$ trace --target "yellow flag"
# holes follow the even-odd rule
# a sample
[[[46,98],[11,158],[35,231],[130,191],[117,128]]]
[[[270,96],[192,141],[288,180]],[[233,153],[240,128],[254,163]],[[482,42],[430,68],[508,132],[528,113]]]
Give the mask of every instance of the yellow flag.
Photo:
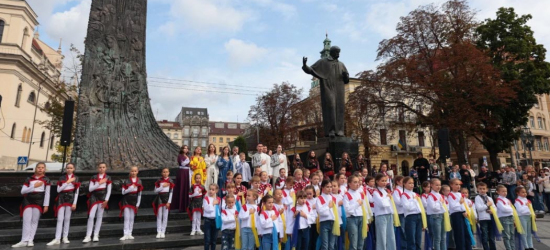
[[[367,209],[364,207],[367,206],[370,208],[370,206],[365,204],[367,204],[366,194],[365,196],[364,194],[365,199],[363,201],[361,205],[363,218],[362,225],[362,237],[363,239],[367,238],[368,234],[368,228]]]
[[[519,219],[519,217],[515,208],[512,204],[509,205],[512,207],[513,213],[514,224],[515,224],[517,232],[520,234],[524,234],[524,232],[523,228]]]
[[[335,220],[334,218],[334,222],[332,232],[335,236],[340,236],[340,221],[337,209],[338,205],[336,204],[334,204],[333,208],[332,206],[332,210]]]
[[[489,207],[489,208],[493,217],[495,221],[496,226],[499,233],[502,233],[503,229],[503,225],[501,223],[494,205],[493,205]]]
[[[256,248],[259,248],[260,246],[260,244],[256,227],[255,222],[255,212],[251,214],[250,213],[251,227],[252,231],[254,236]]]
[[[443,207],[445,212],[444,213],[444,226],[445,232],[450,232],[452,229],[450,221],[450,217],[448,207],[446,205],[445,201],[441,200],[440,201]]]
[[[476,232],[477,226],[476,228],[475,216],[471,210],[470,209],[467,202],[466,203],[466,199],[463,203],[466,212],[468,216],[467,215],[468,219],[469,223],[470,223],[473,234],[477,233]]]
[[[242,247],[240,233],[240,226],[239,219],[237,218],[235,218],[236,222],[235,239],[235,249],[241,249]]]
[[[320,232],[320,223],[319,216],[317,216],[316,219],[316,228],[318,235]]]
[[[532,231],[537,232],[538,230],[537,231],[536,220],[536,215],[533,208],[531,203],[529,202],[528,201],[528,206],[530,211],[532,222]],[[529,229],[525,229],[523,230],[527,230]]]
[[[401,226],[398,213],[396,207],[395,203],[393,199],[392,195],[388,195],[390,199],[392,205],[393,211],[394,227],[399,227]]]
[[[423,229],[426,229],[427,227],[427,219],[424,207],[423,208],[423,204],[419,196],[416,196],[416,200],[418,203],[421,211],[421,215],[423,227]]]
[[[282,242],[285,243],[287,242],[286,225],[285,215],[283,211],[280,216],[282,220],[283,226],[283,235]]]

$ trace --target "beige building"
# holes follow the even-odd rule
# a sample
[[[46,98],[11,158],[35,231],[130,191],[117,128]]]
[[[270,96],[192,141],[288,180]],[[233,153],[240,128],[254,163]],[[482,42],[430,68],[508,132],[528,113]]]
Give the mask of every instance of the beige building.
[[[212,120],[209,124],[209,143],[215,145],[218,155],[224,147],[229,145],[230,142],[234,141],[240,134],[241,136],[250,125],[247,123],[228,122],[218,121],[216,122]],[[203,149],[204,153],[208,151]]]
[[[157,123],[164,133],[176,144],[180,147],[184,145],[183,142],[183,136],[182,138],[183,133],[183,129],[180,124],[179,122],[167,121],[168,120],[164,120],[160,121],[157,121]]]
[[[29,162],[50,161],[52,154],[56,153],[55,147],[59,140],[54,135],[36,122],[51,119],[39,109],[49,105],[49,101],[56,89],[61,86],[60,77],[63,56],[60,49],[54,49],[40,40],[38,32],[34,32],[38,26],[37,15],[26,1],[6,0],[0,0],[0,93],[2,97],[0,123],[0,169],[16,169],[18,156],[29,156]]]

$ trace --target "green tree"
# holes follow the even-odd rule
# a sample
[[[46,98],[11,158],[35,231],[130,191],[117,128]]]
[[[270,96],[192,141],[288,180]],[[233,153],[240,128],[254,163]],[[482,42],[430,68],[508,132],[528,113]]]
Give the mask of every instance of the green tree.
[[[529,15],[518,16],[512,8],[499,8],[496,19],[487,19],[475,30],[478,35],[477,46],[487,52],[495,68],[500,70],[503,83],[512,85],[516,93],[507,107],[499,106],[491,107],[488,114],[499,121],[497,129],[482,129],[480,136],[475,137],[487,148],[494,170],[499,168],[497,157],[498,153],[508,149],[513,142],[519,138],[521,127],[527,124],[529,111],[538,100],[536,95],[550,92],[550,64],[545,61],[546,50],[541,44],[537,44],[530,27],[526,23],[533,17]]]
[[[248,150],[245,138],[242,136],[238,136],[233,142],[233,146],[237,146],[239,149],[239,153],[244,152],[247,157],[248,157]]]

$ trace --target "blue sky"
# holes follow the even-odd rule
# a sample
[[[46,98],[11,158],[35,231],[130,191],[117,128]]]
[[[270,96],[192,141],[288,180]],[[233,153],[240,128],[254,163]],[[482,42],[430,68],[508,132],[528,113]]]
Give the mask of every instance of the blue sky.
[[[243,121],[247,116],[250,106],[254,104],[256,95],[268,90],[273,84],[287,81],[304,89],[304,97],[309,92],[310,77],[301,71],[301,57],[307,55],[310,64],[319,58],[326,32],[334,45],[342,48],[341,58],[352,75],[376,66],[376,49],[381,40],[395,35],[395,27],[400,18],[420,5],[444,2],[439,0],[149,0],[147,22],[147,68],[149,77],[151,104],[157,120],[165,119],[173,120],[182,106],[201,107],[209,108],[210,120]],[[65,67],[73,64],[68,48],[71,42],[83,51],[83,41],[86,31],[91,0],[27,0],[38,15],[40,38],[56,49],[61,37],[66,58]],[[547,27],[550,18],[547,12],[550,8],[550,0],[476,0],[469,3],[477,12],[480,20],[494,16],[499,7],[514,7],[519,14],[532,14],[534,19],[530,22],[538,42],[550,49],[550,31]],[[161,78],[177,79],[197,82],[169,81]]]

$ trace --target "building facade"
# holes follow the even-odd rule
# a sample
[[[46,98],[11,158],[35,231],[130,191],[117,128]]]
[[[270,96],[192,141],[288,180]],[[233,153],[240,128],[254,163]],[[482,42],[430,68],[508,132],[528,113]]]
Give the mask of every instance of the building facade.
[[[219,121],[214,122],[209,122],[209,142],[215,146],[218,153],[222,151],[223,147],[228,146],[230,142],[234,141],[239,135],[243,135],[245,131],[250,125],[247,123],[227,122]]]
[[[179,123],[182,128],[182,144],[190,146],[190,151],[192,151],[199,146],[203,148],[207,147],[209,139],[209,117],[207,108],[182,107],[181,111],[176,117],[175,121]]]
[[[164,133],[175,143],[180,147],[184,145],[183,142],[183,130],[179,122],[167,121],[168,120],[164,120],[160,121],[157,121],[157,123]]]
[[[46,107],[50,105],[49,101],[63,84],[60,80],[63,56],[60,49],[54,49],[41,41],[38,32],[34,32],[38,26],[37,15],[26,1],[0,0],[0,93],[2,97],[1,110],[3,114],[0,118],[0,169],[14,170],[18,168],[17,160],[19,156],[27,156],[30,163],[41,161],[51,161],[51,155],[57,153],[55,148],[59,139],[51,132],[39,125],[36,121],[45,121],[51,119],[47,114],[41,111],[41,107]],[[66,100],[68,96],[61,96],[62,101]]]

